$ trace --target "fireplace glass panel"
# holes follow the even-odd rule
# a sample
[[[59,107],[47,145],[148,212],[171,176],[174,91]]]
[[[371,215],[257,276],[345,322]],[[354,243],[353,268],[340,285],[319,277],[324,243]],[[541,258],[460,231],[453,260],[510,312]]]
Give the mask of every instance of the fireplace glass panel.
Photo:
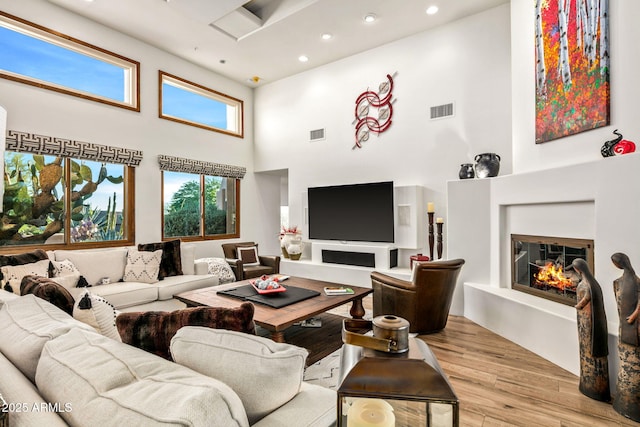
[[[581,277],[572,269],[572,262],[579,257],[586,261],[593,273],[593,240],[519,235],[512,235],[512,288],[558,302],[572,306],[576,304],[576,287]]]

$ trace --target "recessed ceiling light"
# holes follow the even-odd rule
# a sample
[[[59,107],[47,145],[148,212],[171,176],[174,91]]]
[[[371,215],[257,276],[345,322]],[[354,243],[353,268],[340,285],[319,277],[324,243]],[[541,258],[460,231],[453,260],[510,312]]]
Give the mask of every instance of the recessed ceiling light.
[[[328,40],[332,38],[333,37],[332,34],[328,33],[323,33],[321,36],[322,39],[324,40]]]
[[[376,15],[372,13],[368,13],[370,14],[365,15],[363,19],[364,19],[365,22],[370,23],[374,22],[376,19]]]
[[[298,57],[298,60],[301,62],[308,62],[309,58],[307,56],[303,55],[302,55]]]
[[[426,13],[429,15],[433,15],[437,13],[439,9],[438,6],[432,5],[426,9]]]

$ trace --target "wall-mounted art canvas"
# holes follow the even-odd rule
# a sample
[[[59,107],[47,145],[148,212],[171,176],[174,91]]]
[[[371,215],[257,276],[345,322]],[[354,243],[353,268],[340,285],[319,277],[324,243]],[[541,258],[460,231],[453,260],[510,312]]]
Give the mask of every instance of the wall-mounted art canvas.
[[[608,125],[610,121],[610,92],[609,77],[610,73],[609,18],[609,0],[535,0],[536,92],[536,143],[541,143]]]

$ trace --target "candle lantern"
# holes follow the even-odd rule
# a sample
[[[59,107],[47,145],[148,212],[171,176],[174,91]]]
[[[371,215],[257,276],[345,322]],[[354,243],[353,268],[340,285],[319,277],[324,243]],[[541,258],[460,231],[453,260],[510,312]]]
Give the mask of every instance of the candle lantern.
[[[425,342],[409,336],[408,341],[408,351],[382,351],[347,343],[342,348],[340,373],[341,383],[338,390],[337,419],[337,427],[444,427],[459,426],[459,406],[458,399],[435,357]],[[354,326],[345,322],[344,329]],[[357,329],[363,330],[361,323]]]

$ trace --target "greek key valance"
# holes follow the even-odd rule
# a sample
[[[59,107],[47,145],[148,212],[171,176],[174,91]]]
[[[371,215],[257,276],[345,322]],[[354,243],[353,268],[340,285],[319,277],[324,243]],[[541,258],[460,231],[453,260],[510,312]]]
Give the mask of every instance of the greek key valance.
[[[161,170],[177,172],[193,173],[198,174],[231,178],[237,178],[242,179],[246,172],[246,168],[242,167],[215,163],[198,160],[188,159],[164,155],[159,155],[158,160]]]
[[[78,141],[11,130],[7,130],[5,148],[9,151],[26,152],[44,155],[51,155],[103,162],[110,163],[124,164],[131,166],[138,166],[142,158],[142,151]]]

